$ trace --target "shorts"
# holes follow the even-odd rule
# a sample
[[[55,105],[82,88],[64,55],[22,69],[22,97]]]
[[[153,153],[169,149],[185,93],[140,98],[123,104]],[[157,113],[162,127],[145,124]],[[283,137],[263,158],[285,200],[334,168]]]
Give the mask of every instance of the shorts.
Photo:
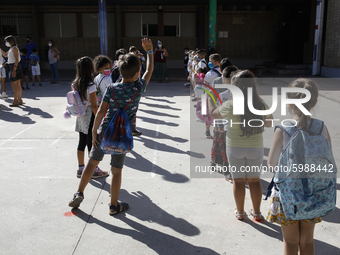
[[[263,147],[259,148],[255,148],[231,147],[227,146],[227,157],[230,167],[230,171],[232,175],[233,179],[242,178],[260,178],[261,172],[261,167],[263,163],[264,150]]]
[[[24,76],[29,76],[29,68],[28,67],[26,68],[22,68],[23,77]]]
[[[41,75],[40,71],[40,67],[38,64],[37,66],[33,66],[31,67],[32,69],[32,74],[33,76],[40,75]]]
[[[123,154],[112,154],[111,157],[111,161],[110,165],[113,167],[120,169],[122,169],[124,165],[126,155],[125,153]],[[102,161],[103,157],[104,157],[104,153],[102,150],[99,145],[96,148],[92,147],[89,157],[94,160],[98,161]],[[97,138],[97,140],[100,144],[101,140],[101,135],[98,135]]]
[[[7,64],[9,67],[10,72],[9,74],[10,78],[10,82],[14,82],[22,79],[23,77],[21,67],[19,63],[16,70],[16,76],[14,77],[12,77],[12,72],[14,68],[14,63],[12,64]]]
[[[4,66],[2,65],[0,65],[0,78],[6,78],[6,70]]]

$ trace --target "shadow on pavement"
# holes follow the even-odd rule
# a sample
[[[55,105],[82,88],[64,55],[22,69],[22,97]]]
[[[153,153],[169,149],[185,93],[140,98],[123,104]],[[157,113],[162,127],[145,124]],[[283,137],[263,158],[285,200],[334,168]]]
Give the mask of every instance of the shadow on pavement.
[[[182,109],[178,108],[174,108],[170,106],[166,105],[154,104],[146,103],[142,101],[140,101],[140,104],[143,104],[147,106],[152,108],[156,108],[167,109],[177,111],[182,111]]]
[[[340,209],[336,207],[334,211],[333,211],[328,215],[324,217],[323,218],[324,221],[334,223],[340,224]]]
[[[122,201],[125,201],[131,205],[131,208],[127,212],[128,214],[133,216],[137,218],[142,221],[146,221],[150,223],[156,223],[163,226],[168,227],[181,234],[188,236],[195,236],[200,234],[200,230],[192,224],[181,218],[177,218],[167,212],[154,203],[152,201],[147,195],[140,191],[129,193],[125,190],[123,188],[120,192],[120,197]]]
[[[153,115],[165,117],[175,118],[179,118],[181,117],[177,115],[173,115],[169,114],[156,111],[152,110],[137,109],[139,110],[137,111],[141,111],[151,115]]]
[[[24,111],[28,112],[27,116],[28,115],[32,115],[30,114],[41,116],[43,118],[53,118],[53,116],[39,108],[33,108],[25,104],[21,107],[20,108]]]
[[[138,128],[138,130],[142,131],[143,135],[144,136],[151,137],[149,138],[166,139],[171,140],[176,142],[183,143],[188,142],[188,139],[184,139],[180,137],[175,137],[165,134],[161,132],[157,132],[157,136],[155,130],[153,130],[142,128]]]
[[[27,124],[32,124],[37,123],[34,121],[30,118],[26,116],[21,116],[12,112],[12,109],[4,105],[0,104],[1,106],[0,114],[0,118],[2,121],[18,123]]]
[[[138,116],[138,112],[137,114],[137,119],[140,119],[146,122],[150,123],[163,125],[175,127],[178,127],[179,125],[178,123],[168,122],[162,121],[164,120],[157,119],[146,117],[144,117]],[[138,121],[137,123],[137,129],[138,127]]]
[[[120,220],[129,226],[134,229],[127,229],[123,228],[107,223],[96,218],[86,213],[79,209],[76,209],[76,216],[89,224],[96,224],[116,234],[128,236],[139,242],[144,244],[154,251],[158,254],[164,255],[173,254],[202,254],[217,255],[220,254],[210,249],[205,247],[195,246],[178,238],[147,227],[128,218],[127,219],[125,212],[111,219],[114,220]],[[130,211],[128,209],[127,213]]]

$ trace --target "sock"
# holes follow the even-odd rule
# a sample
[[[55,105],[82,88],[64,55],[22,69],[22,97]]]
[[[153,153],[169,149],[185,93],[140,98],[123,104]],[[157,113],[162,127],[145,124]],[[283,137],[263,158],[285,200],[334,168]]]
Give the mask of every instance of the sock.
[[[99,169],[97,165],[97,167],[95,169],[94,173],[97,173]]]
[[[79,170],[82,171],[83,171],[85,166],[83,165],[79,165]]]

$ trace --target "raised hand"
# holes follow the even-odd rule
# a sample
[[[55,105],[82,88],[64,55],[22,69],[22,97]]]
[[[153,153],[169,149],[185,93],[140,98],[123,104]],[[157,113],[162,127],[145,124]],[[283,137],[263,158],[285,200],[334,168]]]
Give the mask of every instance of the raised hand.
[[[151,39],[145,38],[143,38],[142,41],[142,46],[143,48],[146,52],[150,50],[153,50],[153,45]]]

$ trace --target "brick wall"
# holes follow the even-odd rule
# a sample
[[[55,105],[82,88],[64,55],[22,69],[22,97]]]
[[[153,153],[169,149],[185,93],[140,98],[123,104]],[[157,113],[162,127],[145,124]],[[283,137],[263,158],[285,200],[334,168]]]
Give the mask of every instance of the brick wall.
[[[324,66],[334,68],[340,68],[340,14],[339,16],[340,10],[340,0],[328,0],[328,8],[326,24],[326,37],[325,41],[324,62]]]

